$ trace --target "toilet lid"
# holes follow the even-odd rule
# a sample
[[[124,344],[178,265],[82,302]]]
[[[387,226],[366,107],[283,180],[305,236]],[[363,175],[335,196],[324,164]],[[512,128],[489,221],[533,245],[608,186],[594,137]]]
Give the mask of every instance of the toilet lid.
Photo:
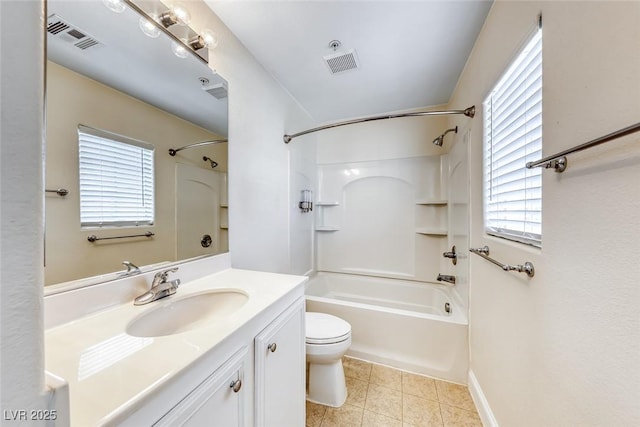
[[[341,342],[345,340],[350,336],[351,330],[351,325],[344,320],[335,316],[323,313],[311,312],[306,312],[306,342],[312,344],[324,344]]]

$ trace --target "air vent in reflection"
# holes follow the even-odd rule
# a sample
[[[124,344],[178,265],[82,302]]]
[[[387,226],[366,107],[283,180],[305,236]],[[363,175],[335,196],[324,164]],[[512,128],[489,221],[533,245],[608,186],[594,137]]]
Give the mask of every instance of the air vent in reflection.
[[[82,30],[75,28],[67,22],[54,14],[48,17],[47,28],[47,32],[52,36],[52,40],[60,40],[73,45],[82,50],[95,47],[102,46],[102,44]]]
[[[207,86],[203,86],[203,89],[211,95],[218,99],[224,99],[228,97],[228,91],[226,85],[222,83],[218,84],[216,84]]]

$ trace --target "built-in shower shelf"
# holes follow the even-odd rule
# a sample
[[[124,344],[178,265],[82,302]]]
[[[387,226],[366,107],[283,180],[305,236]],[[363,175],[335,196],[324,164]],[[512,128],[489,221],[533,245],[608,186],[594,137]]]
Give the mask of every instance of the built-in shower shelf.
[[[318,201],[314,204],[317,206],[328,206],[326,207],[334,206],[338,206],[341,204],[337,201]]]
[[[447,205],[449,201],[445,200],[417,200],[415,203],[418,205]]]
[[[433,236],[447,236],[447,230],[443,229],[433,228],[417,228],[415,231],[417,234]]]
[[[220,225],[220,227],[219,228],[223,230],[228,230],[228,225]]]
[[[228,205],[226,204],[222,204],[218,207],[223,208],[228,208]]]
[[[336,226],[329,226],[323,225],[325,226],[316,226],[315,231],[326,232],[340,231],[340,228]]]

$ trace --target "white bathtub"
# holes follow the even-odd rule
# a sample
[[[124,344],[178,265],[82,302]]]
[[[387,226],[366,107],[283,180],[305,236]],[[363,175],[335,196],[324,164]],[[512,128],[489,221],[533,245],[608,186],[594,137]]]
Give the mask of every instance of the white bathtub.
[[[347,355],[450,381],[466,384],[468,365],[468,324],[466,310],[461,305],[449,287],[437,284],[346,274],[320,272],[310,278],[306,286],[307,311],[316,311],[335,315],[349,322],[352,327],[352,345]],[[449,314],[444,308],[448,302]]]

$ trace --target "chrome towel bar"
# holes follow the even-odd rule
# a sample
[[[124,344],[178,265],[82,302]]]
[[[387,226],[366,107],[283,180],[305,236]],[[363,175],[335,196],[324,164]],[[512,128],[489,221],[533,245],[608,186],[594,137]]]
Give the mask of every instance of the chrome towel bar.
[[[515,265],[504,264],[489,257],[489,247],[485,245],[484,247],[478,248],[469,248],[470,252],[474,253],[496,265],[503,269],[505,271],[515,271],[519,272],[526,273],[528,277],[534,277],[535,269],[532,263],[527,261],[522,265]]]
[[[115,239],[128,238],[141,237],[145,237],[149,238],[154,236],[155,234],[149,231],[143,234],[129,235],[124,236],[106,237],[98,237],[95,235],[91,235],[87,237],[88,241],[93,243],[99,240],[108,240]]]
[[[588,142],[563,151],[534,162],[528,162],[525,166],[529,169],[536,167],[552,168],[558,173],[563,172],[567,166],[567,162],[566,155],[587,149],[636,132],[640,131],[640,122],[624,128]]]

